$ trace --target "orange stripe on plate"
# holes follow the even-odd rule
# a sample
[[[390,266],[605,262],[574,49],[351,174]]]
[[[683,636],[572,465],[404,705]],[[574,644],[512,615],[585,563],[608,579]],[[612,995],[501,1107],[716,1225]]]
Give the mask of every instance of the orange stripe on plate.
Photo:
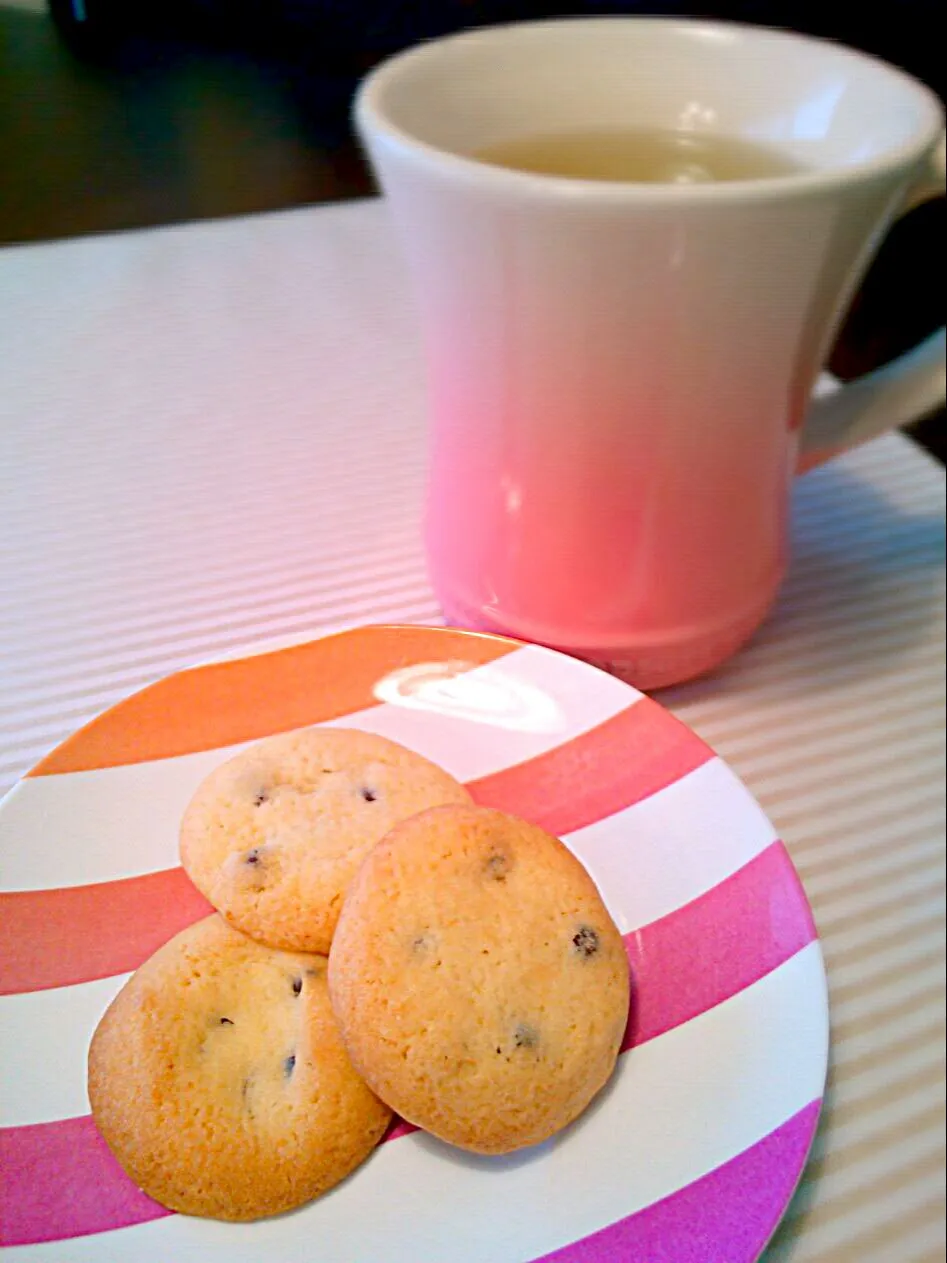
[[[470,783],[467,787],[479,804],[503,809],[521,816],[559,836],[576,831],[659,791],[709,760],[714,753],[685,726],[650,698],[643,698],[590,731],[545,754]]]
[[[519,647],[518,643],[498,637],[422,627],[365,627],[274,652],[195,668],[174,674],[132,696],[83,727],[32,769],[30,776],[89,770],[138,763],[223,747],[339,717],[379,704],[374,686],[390,672],[429,660],[441,663],[455,654],[457,674],[507,655]]]
[[[119,881],[45,891],[3,892],[0,899],[0,995],[65,986],[132,971],[177,932],[213,910],[179,867]]]
[[[37,990],[89,981],[136,969],[160,944],[207,912],[209,907],[179,868],[133,878],[90,886],[0,894],[0,994]],[[673,783],[711,758],[713,753],[690,731],[650,699],[642,699],[609,720],[538,757],[469,784],[476,801],[525,817],[561,836],[613,814]]]

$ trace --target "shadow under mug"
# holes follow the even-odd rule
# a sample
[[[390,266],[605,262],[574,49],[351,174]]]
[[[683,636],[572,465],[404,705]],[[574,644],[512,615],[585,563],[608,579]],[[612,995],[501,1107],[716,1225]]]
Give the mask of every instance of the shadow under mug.
[[[710,670],[736,650],[764,619],[786,569],[792,475],[888,428],[916,419],[944,401],[944,331],[877,373],[813,400],[813,390],[848,305],[886,229],[900,212],[944,190],[943,116],[938,101],[922,84],[884,63],[834,44],[759,28],[666,19],[604,18],[552,21],[483,29],[429,43],[388,60],[366,79],[356,101],[356,120],[407,250],[423,322],[432,408],[426,539],[431,578],[448,620],[553,646],[603,665],[644,690],[676,683]],[[788,175],[713,183],[627,183],[536,174],[477,161],[477,150],[520,137],[616,128],[662,129],[738,138],[778,149],[796,165]]]

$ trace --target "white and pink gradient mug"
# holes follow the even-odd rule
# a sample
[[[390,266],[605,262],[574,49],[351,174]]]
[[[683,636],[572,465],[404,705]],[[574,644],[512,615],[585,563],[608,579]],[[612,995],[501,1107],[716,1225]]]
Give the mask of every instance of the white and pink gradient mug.
[[[944,330],[900,360],[815,402],[812,393],[850,299],[889,224],[903,210],[944,190],[943,119],[938,100],[922,85],[890,66],[840,46],[765,29],[677,20],[622,18],[566,20],[482,29],[422,45],[385,62],[366,79],[356,101],[356,120],[405,244],[419,296],[433,408],[426,539],[432,581],[449,621],[551,645],[603,665],[646,690],[682,681],[715,667],[749,638],[771,605],[787,564],[789,488],[795,472],[944,402]],[[799,174],[718,184],[621,184],[528,174],[473,161],[470,153],[507,138],[605,127],[705,130],[778,147],[806,166]]]

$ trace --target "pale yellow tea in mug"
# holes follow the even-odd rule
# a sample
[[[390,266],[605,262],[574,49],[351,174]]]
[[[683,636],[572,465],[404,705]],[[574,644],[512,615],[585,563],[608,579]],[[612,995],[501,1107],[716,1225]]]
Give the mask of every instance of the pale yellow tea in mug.
[[[478,148],[471,156],[486,163],[537,174],[600,181],[644,183],[698,183],[762,179],[790,175],[803,169],[800,163],[776,147],[732,137],[657,129],[628,130],[599,129],[517,137]]]

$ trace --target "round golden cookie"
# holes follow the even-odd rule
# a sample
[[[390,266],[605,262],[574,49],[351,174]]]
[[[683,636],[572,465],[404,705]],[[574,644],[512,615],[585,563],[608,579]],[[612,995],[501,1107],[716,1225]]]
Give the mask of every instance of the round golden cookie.
[[[196,886],[230,923],[259,941],[278,948],[325,953],[329,949],[343,897],[363,858],[392,825],[433,805],[471,801],[465,789],[447,773],[419,755],[380,736],[352,730],[316,727],[265,739],[213,771],[199,787],[182,818],[179,849],[184,868]]]
[[[629,1007],[629,971],[622,939],[587,872],[566,847],[541,829],[495,810],[466,806],[447,806],[426,811],[397,826],[369,855],[349,891],[330,954],[329,987],[334,1011],[353,1063],[376,1093],[407,1120],[462,1148],[489,1154],[508,1152],[544,1140],[577,1117],[610,1077],[621,1045]]]
[[[366,1158],[383,1134],[392,1115],[357,1075],[344,1050],[329,1004],[324,957],[278,952],[251,941],[214,914],[181,932],[141,966],[112,1002],[96,1030],[89,1050],[88,1086],[94,1119],[109,1148],[134,1182],[164,1206],[181,1212],[229,1220],[252,1220],[296,1207],[333,1187]]]

